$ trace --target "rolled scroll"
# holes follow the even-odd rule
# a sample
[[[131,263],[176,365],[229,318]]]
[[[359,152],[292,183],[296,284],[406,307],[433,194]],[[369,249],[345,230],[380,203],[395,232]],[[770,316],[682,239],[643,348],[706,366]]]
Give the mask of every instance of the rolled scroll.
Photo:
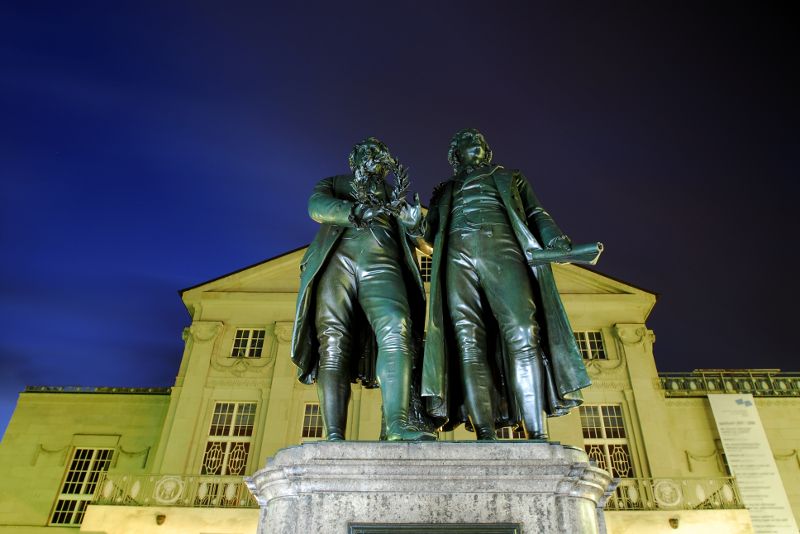
[[[573,245],[570,250],[554,249],[541,249],[529,251],[528,258],[528,263],[533,266],[551,263],[580,263],[594,265],[597,261],[604,248],[601,242],[593,243]]]

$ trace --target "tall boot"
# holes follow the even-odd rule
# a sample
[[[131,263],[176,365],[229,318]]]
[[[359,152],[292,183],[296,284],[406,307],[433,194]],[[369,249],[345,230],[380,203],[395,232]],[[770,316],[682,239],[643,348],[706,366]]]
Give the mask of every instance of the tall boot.
[[[544,415],[544,370],[541,358],[538,352],[533,351],[513,356],[513,368],[512,385],[516,401],[522,416],[528,439],[535,440],[547,440],[548,436],[546,431]]]
[[[327,434],[327,441],[339,441],[345,439],[345,434],[349,399],[351,390],[349,381],[334,371],[320,369],[318,377],[318,394],[323,421]]]
[[[498,441],[494,421],[494,413],[492,404],[491,383],[491,376],[487,365],[475,361],[463,364],[463,380],[465,403],[470,421],[475,431],[478,440],[487,441]]]
[[[379,355],[376,371],[381,388],[385,426],[386,440],[391,441],[430,441],[436,439],[436,434],[418,429],[409,423],[408,418],[410,395],[411,369],[411,359],[407,353],[393,352]]]

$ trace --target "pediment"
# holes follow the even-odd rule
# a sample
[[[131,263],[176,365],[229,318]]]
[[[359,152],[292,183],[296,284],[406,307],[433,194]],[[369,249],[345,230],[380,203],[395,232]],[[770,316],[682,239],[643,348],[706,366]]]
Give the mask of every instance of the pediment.
[[[300,262],[307,249],[306,246],[266,260],[182,291],[183,300],[191,299],[200,293],[219,292],[266,293],[296,293],[299,289]]]
[[[297,292],[299,288],[299,265],[307,247],[303,247],[266,260],[182,291],[184,300],[193,298],[205,292],[282,293],[290,293]],[[592,270],[574,265],[554,265],[554,274],[559,293],[566,295],[634,295],[654,297],[652,293],[612,278]]]
[[[652,293],[583,267],[569,264],[559,264],[553,266],[554,276],[560,294],[600,294],[623,295],[653,295]]]

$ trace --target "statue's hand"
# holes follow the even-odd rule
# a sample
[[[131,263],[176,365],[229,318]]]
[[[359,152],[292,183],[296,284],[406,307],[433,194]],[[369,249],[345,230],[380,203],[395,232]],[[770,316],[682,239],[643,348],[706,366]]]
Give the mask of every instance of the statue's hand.
[[[404,201],[400,210],[398,217],[399,222],[407,229],[412,230],[418,227],[422,219],[422,214],[421,205],[418,192],[414,194],[414,204],[409,204]]]
[[[386,213],[382,207],[376,207],[358,203],[354,206],[353,210],[352,219],[356,226],[361,227],[366,227],[374,219]]]
[[[562,235],[554,238],[548,243],[547,248],[552,249],[561,250],[567,252],[571,251],[571,241],[568,236]]]

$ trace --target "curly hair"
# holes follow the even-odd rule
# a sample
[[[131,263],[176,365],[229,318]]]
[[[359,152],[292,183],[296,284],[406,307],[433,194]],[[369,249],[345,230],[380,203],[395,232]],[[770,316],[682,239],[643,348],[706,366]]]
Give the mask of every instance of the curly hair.
[[[448,151],[448,161],[456,174],[463,168],[458,153],[458,145],[462,138],[468,137],[478,139],[483,146],[485,153],[485,163],[490,163],[492,159],[493,154],[486,141],[482,133],[476,129],[472,128],[466,128],[457,132],[451,139]]]
[[[374,137],[370,136],[355,145],[348,156],[348,163],[351,171],[355,171],[356,165],[356,161],[362,159],[371,149],[375,148],[388,157],[390,153],[388,147],[381,141]]]

